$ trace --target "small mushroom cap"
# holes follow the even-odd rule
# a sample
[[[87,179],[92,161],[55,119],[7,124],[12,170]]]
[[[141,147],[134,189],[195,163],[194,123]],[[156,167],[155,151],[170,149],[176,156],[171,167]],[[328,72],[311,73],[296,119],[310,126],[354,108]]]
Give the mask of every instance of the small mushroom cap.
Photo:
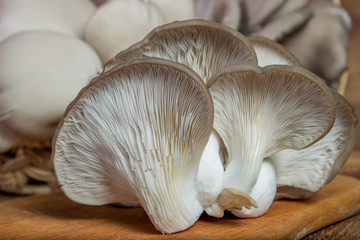
[[[0,14],[1,18],[0,25],[0,41],[5,39],[5,38],[21,31],[32,30],[50,30],[81,37],[83,36],[85,25],[93,11],[95,11],[95,5],[89,0],[63,1],[65,0],[33,0],[29,1],[23,0],[0,0]]]
[[[26,31],[13,35],[0,43],[0,106],[1,124],[15,134],[20,138],[30,140],[50,140],[52,137],[58,122],[70,101],[75,97],[79,90],[83,87],[97,74],[101,71],[102,66],[99,57],[91,47],[83,41],[75,37],[51,31]]]
[[[323,137],[330,129],[334,122],[334,104],[331,92],[322,80],[307,70],[297,66],[271,65],[263,68],[248,64],[226,67],[210,79],[208,86],[213,99],[215,113],[214,128],[219,134],[223,140],[228,154],[228,158],[225,164],[224,187],[235,188],[248,194],[257,182],[263,159],[284,149],[301,149],[309,146]]]
[[[193,69],[203,80],[206,83],[213,74],[226,66],[242,63],[257,63],[256,54],[249,41],[239,32],[229,27],[219,24],[203,20],[187,20],[185,21],[179,21],[164,25],[156,28],[151,32],[141,41],[116,55],[116,57],[108,62],[104,68],[107,70],[119,64],[137,59],[152,57],[161,58],[181,63]]]
[[[98,53],[104,63],[115,56],[119,52],[126,49],[134,43],[139,41],[145,37],[154,27],[164,24],[165,22],[162,16],[159,8],[150,1],[134,0],[123,0],[119,1],[109,1],[99,7],[91,17],[87,24],[85,32],[85,39]]]
[[[248,38],[249,39],[256,52],[258,60],[258,65],[262,67],[269,65],[279,64],[280,65],[296,65],[300,66],[300,62],[296,58],[296,57],[281,45],[278,43],[267,38],[259,36],[253,36]]]
[[[357,134],[358,119],[352,106],[346,99],[337,92],[333,91],[334,98],[336,102],[336,117],[334,125],[328,133],[320,140],[307,148],[300,150],[285,150],[273,155],[270,158],[277,170],[277,183],[278,187],[277,196],[279,198],[283,197],[292,198],[306,198],[311,196],[334,178],[346,161],[351,153],[354,146]]]
[[[201,156],[212,130],[213,120],[213,106],[210,94],[199,76],[184,65],[165,60],[148,58],[118,66],[96,78],[83,90],[68,108],[53,141],[53,157],[56,173],[66,195],[75,201],[87,204],[97,205],[115,202],[126,202],[138,199],[156,228],[163,233],[171,233],[184,230],[192,225],[204,210],[199,200],[195,184]]]

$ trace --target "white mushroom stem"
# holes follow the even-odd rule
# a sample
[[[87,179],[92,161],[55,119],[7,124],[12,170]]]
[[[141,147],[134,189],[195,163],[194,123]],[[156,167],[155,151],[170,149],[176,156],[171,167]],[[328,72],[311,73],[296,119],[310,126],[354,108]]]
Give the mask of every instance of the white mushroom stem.
[[[213,132],[211,135],[202,155],[197,176],[196,187],[197,187],[200,201],[205,209],[209,207],[216,202],[217,197],[223,189],[223,179],[224,171],[220,140],[216,133]]]
[[[237,129],[238,133],[240,130],[243,139],[237,141],[233,141],[232,143],[227,145],[227,149],[232,149],[229,153],[229,162],[225,165],[226,171],[224,177],[224,186],[227,188],[233,188],[238,189],[246,193],[250,192],[256,183],[264,157],[268,154],[267,151],[271,146],[270,144],[273,133],[269,131],[272,127],[270,124],[266,125],[267,121],[254,125],[247,119],[243,118],[238,121],[243,122],[241,129]]]
[[[260,172],[256,183],[252,189],[249,192],[250,197],[254,199],[257,203],[257,207],[252,206],[248,208],[243,207],[242,209],[229,209],[233,214],[238,217],[245,218],[257,217],[263,215],[270,207],[274,199],[276,192],[277,188],[276,183],[276,172],[274,167],[269,161],[265,160],[262,164]]]

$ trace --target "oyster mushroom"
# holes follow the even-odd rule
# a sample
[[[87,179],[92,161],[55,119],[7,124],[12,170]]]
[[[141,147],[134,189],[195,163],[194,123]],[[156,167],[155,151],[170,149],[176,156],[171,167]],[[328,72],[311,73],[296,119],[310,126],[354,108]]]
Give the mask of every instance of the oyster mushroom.
[[[307,148],[300,150],[284,150],[272,155],[269,159],[275,167],[277,172],[277,198],[291,198],[295,199],[302,198],[307,198],[315,194],[321,188],[332,180],[340,170],[343,165],[348,158],[354,146],[357,134],[358,123],[358,119],[352,106],[344,97],[337,92],[333,91],[334,98],[336,103],[336,116],[334,125],[326,136]]]
[[[0,0],[0,14],[1,18],[0,25],[0,41],[12,35],[21,31],[34,30],[50,30],[59,32],[79,37],[83,36],[85,25],[93,11],[95,11],[95,5],[89,0],[78,0],[74,1],[54,0]]]
[[[120,65],[102,74],[85,87],[68,108],[54,138],[53,145],[53,158],[57,176],[66,195],[76,202],[93,205],[100,205],[115,202],[129,202],[138,201],[145,210],[156,229],[164,233],[174,233],[188,228],[198,219],[204,208],[196,186],[196,179],[201,156],[212,130],[213,120],[213,104],[209,93],[204,83],[192,70],[180,64],[160,59],[143,59]]]
[[[248,213],[242,208],[247,206],[235,206],[229,209],[234,215],[241,217],[255,217],[264,213],[272,203],[276,190],[275,183],[271,188],[262,188],[262,184],[258,184],[259,181],[271,182],[276,183],[275,179],[276,173],[274,169],[265,164],[263,160],[284,149],[302,149],[309,146],[323,137],[330,129],[334,122],[334,104],[332,94],[323,81],[308,71],[298,66],[272,65],[263,68],[253,65],[244,64],[225,68],[210,79],[208,86],[213,99],[215,113],[214,128],[223,139],[228,155],[225,165],[224,182],[224,188],[236,189],[240,194],[234,194],[234,198],[249,198],[255,200],[256,204],[261,211],[252,211]],[[269,198],[256,201],[255,197],[259,195],[259,191],[263,191],[263,195],[269,196]],[[217,216],[222,216],[222,212],[217,210]],[[218,198],[218,205],[222,205]],[[262,166],[267,168],[262,171]]]
[[[100,6],[91,17],[87,24],[85,31],[85,39],[98,53],[104,63],[110,59],[119,52],[127,48],[134,43],[141,40],[149,32],[155,27],[164,24],[165,22],[159,8],[150,1],[134,0],[122,0],[120,1],[109,1]]]
[[[70,101],[74,98],[79,90],[83,87],[97,74],[101,71],[102,66],[99,57],[90,46],[78,38],[60,33],[49,31],[25,31],[11,36],[0,43],[0,138],[7,142],[0,147],[2,153],[21,141],[46,141],[51,140],[57,124]]]
[[[343,72],[347,69],[348,37],[351,27],[351,19],[346,10],[329,1],[322,1],[311,4],[308,9],[314,16],[308,20],[304,26],[295,31],[290,35],[282,39],[279,39],[280,43],[296,56],[304,67],[308,69],[324,79],[327,83],[327,84],[335,89],[337,89],[338,82],[337,81]]]
[[[106,70],[110,69],[118,64],[128,62],[137,59],[152,57],[162,58],[184,64],[194,70],[203,80],[206,83],[211,76],[218,71],[227,66],[243,63],[257,63],[256,54],[249,41],[239,32],[229,27],[204,20],[186,20],[171,23],[156,28],[152,31],[141,41],[116,55],[115,58],[107,62],[104,68]]]

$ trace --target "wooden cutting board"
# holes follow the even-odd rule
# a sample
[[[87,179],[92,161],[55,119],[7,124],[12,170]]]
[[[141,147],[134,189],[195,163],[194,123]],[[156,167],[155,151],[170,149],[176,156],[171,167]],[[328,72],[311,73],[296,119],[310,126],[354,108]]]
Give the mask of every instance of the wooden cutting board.
[[[254,219],[237,219],[228,214],[221,220],[204,215],[188,230],[170,235],[162,235],[155,230],[142,208],[123,208],[112,206],[88,206],[75,203],[70,200],[62,193],[56,193],[22,198],[0,203],[0,239],[7,239],[120,239],[246,239],[296,239],[301,238],[314,231],[360,212],[360,180],[345,176],[339,175],[331,183],[321,190],[313,197],[307,200],[301,201],[282,200],[274,202],[268,212],[261,217]]]

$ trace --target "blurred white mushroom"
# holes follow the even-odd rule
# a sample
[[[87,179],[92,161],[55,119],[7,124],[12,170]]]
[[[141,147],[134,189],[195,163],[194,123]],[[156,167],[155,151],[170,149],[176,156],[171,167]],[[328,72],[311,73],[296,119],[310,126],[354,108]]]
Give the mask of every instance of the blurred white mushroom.
[[[0,114],[1,118],[0,125],[0,137],[5,144],[0,144],[0,152],[4,152],[23,141],[38,141],[51,140],[58,122],[67,106],[81,88],[85,86],[91,79],[101,71],[101,63],[99,57],[91,47],[83,41],[75,37],[51,31],[25,31],[11,36],[0,43]]]
[[[89,0],[8,0],[0,0],[0,14],[1,18],[0,23],[0,41],[11,35],[21,31],[30,30],[51,30],[72,35],[75,36],[82,37],[86,23],[95,9],[95,5]]]

